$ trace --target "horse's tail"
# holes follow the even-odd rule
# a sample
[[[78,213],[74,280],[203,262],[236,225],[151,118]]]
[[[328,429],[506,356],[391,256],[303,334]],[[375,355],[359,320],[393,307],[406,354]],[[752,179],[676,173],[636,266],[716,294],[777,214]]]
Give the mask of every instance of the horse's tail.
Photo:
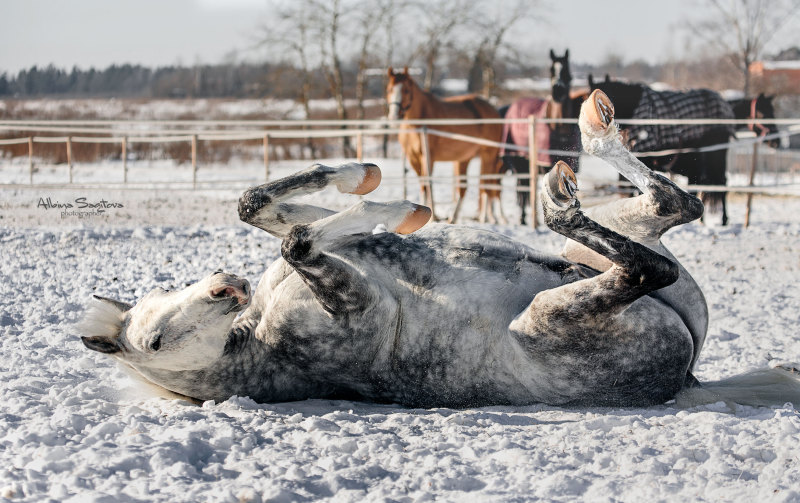
[[[722,380],[700,383],[693,378],[689,379],[694,382],[685,387],[675,397],[677,405],[682,408],[688,408],[700,405],[721,402],[725,402],[730,408],[734,404],[753,406],[782,406],[788,402],[793,404],[794,408],[800,408],[800,374],[796,368],[784,367],[776,367],[751,371]]]

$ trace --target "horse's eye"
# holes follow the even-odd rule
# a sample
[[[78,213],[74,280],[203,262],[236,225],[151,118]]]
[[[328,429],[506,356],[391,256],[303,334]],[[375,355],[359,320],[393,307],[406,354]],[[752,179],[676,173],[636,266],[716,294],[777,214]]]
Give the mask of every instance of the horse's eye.
[[[160,349],[161,345],[161,335],[158,335],[150,344],[150,349],[153,351],[157,351]]]

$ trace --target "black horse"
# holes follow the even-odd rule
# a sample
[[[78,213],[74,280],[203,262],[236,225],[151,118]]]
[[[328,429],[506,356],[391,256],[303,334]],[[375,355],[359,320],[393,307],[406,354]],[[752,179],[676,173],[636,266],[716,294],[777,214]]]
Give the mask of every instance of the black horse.
[[[579,165],[580,141],[580,133],[577,124],[552,124],[547,127],[547,132],[537,131],[537,147],[541,149],[575,153],[573,155],[557,153],[539,157],[539,161],[550,163],[546,167],[540,165],[539,172],[543,174],[549,171],[550,167],[559,161],[567,163],[574,172],[578,172]],[[551,48],[550,53],[551,101],[558,107],[548,118],[577,118],[585,96],[571,97],[571,89],[572,75],[570,69],[568,48],[563,56],[557,56]],[[505,151],[502,156],[503,168],[515,174],[527,174],[529,170],[529,156],[519,151]],[[530,203],[529,192],[530,180],[525,177],[519,177],[517,183],[517,200],[521,210],[520,224],[526,225],[526,210]],[[522,105],[518,110],[525,110],[526,115],[530,109],[522,101],[546,100],[534,98],[524,98],[512,104],[501,107],[497,110],[503,118],[507,117],[510,109],[515,118],[521,118],[516,105]],[[513,134],[508,134],[508,127],[503,141],[527,147],[527,140],[515,138]]]
[[[774,119],[775,115],[773,103],[774,96],[768,96],[761,92],[757,97],[728,100],[729,104],[732,108],[736,119],[745,119],[752,120],[751,124],[738,126],[737,129],[742,129],[747,128],[754,132],[757,136],[762,136],[771,135],[778,132],[778,127],[774,124],[763,124],[758,119]],[[769,138],[765,143],[773,148],[777,148],[780,143],[779,138]]]
[[[643,84],[612,81],[607,77],[603,82],[594,82],[590,74],[589,83],[591,90],[600,89],[608,95],[615,105],[615,114],[618,119],[729,119],[734,119],[734,113],[730,105],[717,92],[706,89],[697,89],[684,92],[656,91]],[[729,125],[692,125],[623,125],[623,130],[627,137],[632,151],[641,153],[673,149],[700,148],[727,143],[734,134],[734,128]],[[714,150],[642,157],[642,161],[652,169],[686,176],[690,185],[716,185],[725,186],[727,182],[727,147]],[[723,226],[727,224],[726,192],[702,192],[701,197],[707,209],[721,209]]]
[[[562,118],[568,118],[577,119],[583,102],[589,93],[574,94],[572,88],[572,76],[569,61],[569,50],[567,49],[563,56],[557,56],[551,48],[549,55],[551,60],[550,70],[551,82],[551,95],[553,100],[560,105]],[[560,161],[566,162],[573,171],[577,172],[579,167],[579,155],[581,151],[580,140],[580,131],[577,124],[559,124],[553,128],[550,137],[550,146],[551,150],[563,151],[573,153],[575,155],[563,154],[552,155],[553,163]]]

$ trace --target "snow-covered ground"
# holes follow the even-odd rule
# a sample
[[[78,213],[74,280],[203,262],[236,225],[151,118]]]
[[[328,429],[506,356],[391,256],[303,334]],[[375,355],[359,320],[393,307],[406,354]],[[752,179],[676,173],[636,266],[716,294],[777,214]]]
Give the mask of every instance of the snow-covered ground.
[[[85,350],[74,327],[92,293],[133,301],[156,286],[179,288],[218,268],[243,275],[255,284],[266,266],[279,255],[279,241],[236,220],[236,200],[242,184],[231,189],[209,190],[8,188],[0,190],[0,348],[0,501],[278,501],[529,501],[800,501],[800,418],[794,407],[728,409],[721,403],[681,411],[673,404],[643,409],[571,409],[547,406],[412,410],[396,406],[322,400],[260,405],[245,397],[200,405],[146,396],[103,355]],[[799,362],[798,317],[800,310],[800,199],[755,197],[749,229],[743,228],[744,198],[731,198],[729,227],[693,223],[671,231],[664,240],[704,289],[711,312],[709,334],[695,373],[700,380],[712,380],[767,366],[771,359]],[[497,224],[489,227],[544,250],[558,252],[564,239],[547,230]],[[381,200],[401,197],[399,162],[381,161],[386,183],[369,198]],[[91,203],[123,204],[100,215],[63,215],[57,206],[83,197]],[[263,175],[258,166],[232,166],[225,176],[257,182]],[[340,208],[359,199],[325,190],[314,202]],[[595,163],[581,169],[580,181],[611,179],[608,170]],[[148,167],[174,180],[176,166]],[[516,218],[511,190],[505,190],[506,211]],[[475,214],[475,192],[469,191],[465,215]],[[274,167],[277,176],[303,165],[285,163]],[[438,201],[449,200],[449,185],[440,183]],[[408,185],[410,198],[418,197],[412,175]]]

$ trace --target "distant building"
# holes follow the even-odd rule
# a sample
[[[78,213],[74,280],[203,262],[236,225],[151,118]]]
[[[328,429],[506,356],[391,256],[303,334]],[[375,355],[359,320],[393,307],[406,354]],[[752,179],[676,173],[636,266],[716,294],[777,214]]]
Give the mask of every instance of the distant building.
[[[785,95],[800,95],[800,60],[789,60],[787,61],[759,61],[755,62],[750,65],[750,72],[755,84],[755,88],[768,94]]]

